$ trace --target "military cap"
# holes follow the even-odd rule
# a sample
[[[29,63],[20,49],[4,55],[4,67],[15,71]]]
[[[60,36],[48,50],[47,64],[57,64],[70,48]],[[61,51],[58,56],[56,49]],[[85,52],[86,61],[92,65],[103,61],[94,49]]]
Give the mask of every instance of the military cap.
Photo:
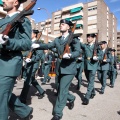
[[[62,23],[68,24],[69,26],[73,26],[73,23],[70,21],[65,19],[61,19],[60,21],[60,25]]]
[[[116,50],[115,49],[111,49],[111,51],[115,52]]]
[[[107,43],[106,41],[102,41],[101,40],[100,45],[104,44],[108,44]]]
[[[33,29],[33,33],[38,34],[40,32],[37,30]]]
[[[89,34],[87,34],[87,37],[92,37],[93,38],[97,36],[93,33]]]
[[[21,3],[23,3],[27,1],[28,0],[17,0]]]

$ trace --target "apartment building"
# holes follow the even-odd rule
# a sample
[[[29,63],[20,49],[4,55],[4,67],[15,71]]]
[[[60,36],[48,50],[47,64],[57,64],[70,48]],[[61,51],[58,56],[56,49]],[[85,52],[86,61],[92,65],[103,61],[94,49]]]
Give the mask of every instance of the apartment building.
[[[120,58],[120,31],[118,31],[117,34],[117,56],[119,56]]]
[[[4,17],[5,17],[6,13],[5,10],[4,12],[2,6],[0,6],[0,19]],[[2,5],[2,0],[0,0],[0,5]]]
[[[60,10],[53,12],[52,15],[51,22],[49,22],[49,26],[53,26],[48,29],[51,29],[51,32],[48,33],[51,34],[55,36],[59,36],[60,34],[59,27],[59,23],[61,19],[66,19],[71,20],[74,24],[76,21],[76,28],[74,32],[76,37],[77,36],[81,38],[79,39],[84,42],[86,42],[86,34],[90,33],[94,33],[98,34],[98,41],[100,41],[104,40],[108,42],[109,42],[110,47],[115,48],[116,50],[117,46],[117,20],[114,14],[110,12],[110,10],[104,1],[105,0],[91,0],[91,2],[82,3],[78,3],[70,6],[65,7]],[[47,20],[43,22],[39,22],[39,29],[41,29],[43,25],[44,27],[45,25]]]
[[[91,33],[98,33],[98,40],[100,41],[105,40],[110,42],[110,47],[115,48],[116,48],[117,29],[117,20],[113,13],[111,13],[108,7],[104,1],[105,0],[93,0],[95,1],[84,3],[80,3],[63,8],[59,11],[54,12],[52,15],[52,27],[53,25],[52,34],[55,35],[60,35],[59,28],[59,23],[60,19],[67,19],[72,21],[73,22],[77,22],[76,28],[74,34],[75,32],[75,35],[80,37],[81,41],[86,42],[86,34]]]

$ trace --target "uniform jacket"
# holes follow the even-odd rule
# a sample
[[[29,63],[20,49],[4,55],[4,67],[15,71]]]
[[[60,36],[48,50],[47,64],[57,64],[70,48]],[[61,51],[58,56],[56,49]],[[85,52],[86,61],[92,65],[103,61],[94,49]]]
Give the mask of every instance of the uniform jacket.
[[[70,59],[62,59],[58,58],[56,62],[56,74],[58,75],[59,73],[64,74],[76,74],[76,57],[78,57],[80,53],[80,45],[78,41],[79,40],[75,38],[70,45],[70,49],[71,57]],[[65,40],[61,40],[61,37],[56,38],[53,42],[46,44],[42,44],[40,45],[40,49],[47,49],[56,48],[57,50],[58,55],[59,57],[62,53],[63,55],[65,45],[68,39],[68,38],[67,36]]]
[[[98,61],[96,61],[95,61],[92,59],[93,57],[94,44],[91,46],[88,45],[90,44],[84,44],[80,43],[81,45],[82,50],[83,49],[85,55],[84,58],[85,59],[84,64],[84,69],[87,70],[97,70],[98,64],[98,62],[100,59],[101,61],[101,53],[99,49],[97,49],[97,53]]]
[[[23,58],[22,55],[21,51],[25,51],[30,49],[31,45],[31,24],[29,20],[28,19],[28,18],[23,19],[25,20],[24,23],[20,24],[10,31],[8,35],[9,37],[9,39],[6,45],[0,45],[0,49],[1,53],[0,58],[0,75],[7,76],[16,76],[20,75],[20,73],[22,66],[23,61],[22,58]],[[0,32],[1,34],[3,30],[4,30],[6,26],[11,20],[15,18],[15,17],[18,13],[9,18],[6,18],[0,19]]]
[[[111,54],[108,50],[107,53],[107,62],[103,62],[104,55],[105,53],[101,50],[102,61],[101,59],[99,62],[98,70],[109,70],[109,68],[110,66],[109,67],[111,60]]]
[[[111,56],[110,67],[109,66],[110,69],[108,70],[113,71],[116,69],[117,69],[116,66],[117,61],[117,57],[115,56]]]
[[[33,49],[32,57],[31,58],[31,62],[29,63],[27,63],[26,68],[28,68],[32,66],[34,70],[35,69],[38,69],[39,67],[39,63],[43,56],[44,52],[43,50]],[[29,51],[28,51],[24,53],[23,56],[26,57],[29,53]]]

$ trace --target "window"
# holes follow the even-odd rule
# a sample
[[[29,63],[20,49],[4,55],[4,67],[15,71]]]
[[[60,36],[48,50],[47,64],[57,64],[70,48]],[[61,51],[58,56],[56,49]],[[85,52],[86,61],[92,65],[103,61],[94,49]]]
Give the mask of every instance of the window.
[[[89,15],[88,20],[93,20],[97,19],[97,16],[90,16]]]
[[[118,32],[117,35],[120,35],[120,32]]]
[[[61,17],[61,15],[57,15],[53,18],[56,19],[60,19]]]
[[[92,11],[97,9],[97,6],[92,6],[94,7],[90,7],[89,6],[88,11]]]
[[[59,34],[61,32],[57,30],[58,31],[54,31],[54,34]]]
[[[88,29],[96,29],[97,27],[97,25],[90,25],[89,24]]]
[[[59,27],[59,23],[55,24],[54,23],[54,27]]]
[[[41,24],[41,27],[44,27],[45,25],[46,24]]]

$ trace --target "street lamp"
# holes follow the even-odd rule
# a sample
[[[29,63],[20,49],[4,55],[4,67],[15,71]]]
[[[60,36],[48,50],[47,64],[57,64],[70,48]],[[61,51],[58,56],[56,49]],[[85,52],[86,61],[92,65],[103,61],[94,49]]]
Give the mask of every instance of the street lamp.
[[[48,28],[49,20],[50,16],[49,18],[49,13],[47,9],[45,8],[37,8],[37,10],[41,10],[42,9],[46,11],[48,17],[47,30],[47,44],[48,42]]]

